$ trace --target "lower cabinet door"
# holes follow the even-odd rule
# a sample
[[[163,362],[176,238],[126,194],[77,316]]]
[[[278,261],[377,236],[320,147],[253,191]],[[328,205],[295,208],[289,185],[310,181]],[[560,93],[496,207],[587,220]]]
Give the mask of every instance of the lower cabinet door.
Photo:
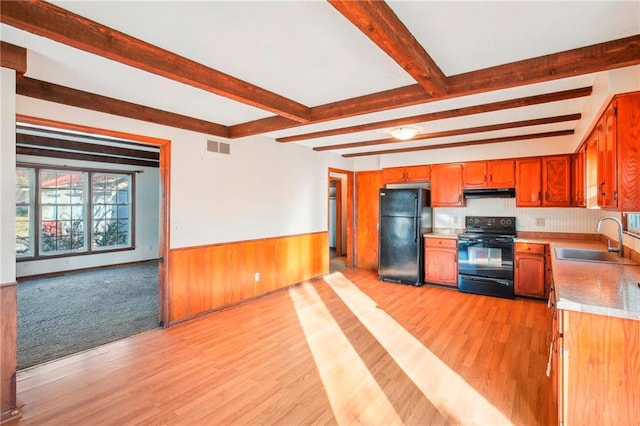
[[[425,281],[428,283],[434,283],[457,287],[457,279],[458,275],[457,264],[457,250],[451,249],[428,248],[425,252]]]

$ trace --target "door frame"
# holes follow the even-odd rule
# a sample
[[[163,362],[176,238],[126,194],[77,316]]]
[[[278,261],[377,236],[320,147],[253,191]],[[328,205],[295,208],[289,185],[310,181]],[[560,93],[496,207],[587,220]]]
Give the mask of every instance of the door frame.
[[[132,140],[149,145],[157,146],[160,150],[159,157],[159,171],[160,191],[158,256],[160,260],[158,265],[159,313],[159,325],[166,328],[169,324],[169,269],[170,229],[169,225],[170,199],[170,176],[171,140],[122,132],[64,122],[17,114],[16,121],[31,124],[89,133]]]
[[[333,173],[346,176],[346,206],[341,206],[342,209],[346,208],[346,219],[347,223],[346,230],[346,259],[345,263],[347,267],[354,267],[354,216],[353,212],[354,200],[354,172],[349,170],[334,168],[329,167],[327,173],[328,178],[327,189],[327,213],[329,210],[329,184],[332,179],[340,179],[330,175]],[[327,228],[328,226],[328,216],[327,218]]]
[[[336,245],[336,256],[342,256],[342,189],[342,178],[330,177],[329,180],[329,192],[331,187],[331,182],[335,183],[336,193],[335,197],[336,201],[336,214],[335,223]],[[329,196],[329,203],[331,199],[331,196]],[[331,213],[329,210],[329,217]],[[331,232],[331,229],[328,230]]]

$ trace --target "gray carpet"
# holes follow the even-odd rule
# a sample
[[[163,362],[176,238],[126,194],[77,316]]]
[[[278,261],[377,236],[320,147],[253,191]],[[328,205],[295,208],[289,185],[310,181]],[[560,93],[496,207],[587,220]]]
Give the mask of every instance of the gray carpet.
[[[158,327],[158,264],[154,261],[131,265],[105,268],[91,271],[69,273],[61,276],[18,281],[18,369],[22,369],[88,349]]]

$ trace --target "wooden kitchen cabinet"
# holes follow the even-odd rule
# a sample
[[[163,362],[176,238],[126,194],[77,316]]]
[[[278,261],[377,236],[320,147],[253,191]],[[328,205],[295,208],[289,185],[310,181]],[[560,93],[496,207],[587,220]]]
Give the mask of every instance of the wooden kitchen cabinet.
[[[490,161],[482,161],[463,163],[463,188],[511,188],[515,186],[515,164],[514,160],[494,160]]]
[[[640,321],[636,320],[581,312],[557,309],[554,303],[553,310],[552,356],[550,367],[551,378],[558,411],[558,423],[563,425],[608,424],[635,425],[640,417],[640,404],[638,404],[638,377],[640,377],[640,349],[637,342],[640,337]]]
[[[586,205],[585,187],[586,165],[586,144],[584,144],[577,153],[571,157],[571,205],[575,207],[585,207]]]
[[[516,195],[516,207],[537,207],[541,205],[541,194],[542,190],[541,185],[541,159],[537,157],[516,159],[516,183],[515,187]]]
[[[604,112],[597,126],[597,143],[598,155],[597,174],[598,184],[597,193],[598,206],[605,208],[617,208],[617,196],[616,191],[617,187],[616,164],[616,141],[615,102],[612,102]]]
[[[515,296],[522,296],[538,298],[546,298],[546,289],[545,280],[546,276],[545,263],[545,244],[520,243],[516,242],[515,247],[514,290]]]
[[[516,207],[571,207],[571,161],[572,155],[551,156],[516,159]]]
[[[636,184],[640,179],[640,139],[638,135],[640,131],[640,92],[615,96],[603,113],[585,142],[586,150],[586,158],[587,206],[613,210],[631,212],[640,211],[640,193]]]
[[[571,155],[560,155],[558,156],[548,156],[542,158],[542,194],[543,192],[542,206],[549,207],[571,207]]]
[[[428,182],[430,178],[430,166],[426,165],[422,165],[420,166],[409,166],[405,167],[383,168],[383,179],[385,184],[390,183],[422,182]]]
[[[431,166],[431,202],[432,207],[460,207],[465,205],[462,190],[462,183],[463,165],[458,163],[450,163],[448,164],[440,164]]]
[[[424,239],[424,282],[457,287],[458,276],[457,259],[457,240],[449,238],[436,238],[428,237]]]

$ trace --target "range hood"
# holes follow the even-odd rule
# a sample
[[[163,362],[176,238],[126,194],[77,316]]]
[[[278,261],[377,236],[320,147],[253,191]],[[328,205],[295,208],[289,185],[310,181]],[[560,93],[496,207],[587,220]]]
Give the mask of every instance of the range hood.
[[[464,197],[468,199],[483,198],[515,198],[515,188],[495,188],[493,189],[464,189],[463,192]]]

